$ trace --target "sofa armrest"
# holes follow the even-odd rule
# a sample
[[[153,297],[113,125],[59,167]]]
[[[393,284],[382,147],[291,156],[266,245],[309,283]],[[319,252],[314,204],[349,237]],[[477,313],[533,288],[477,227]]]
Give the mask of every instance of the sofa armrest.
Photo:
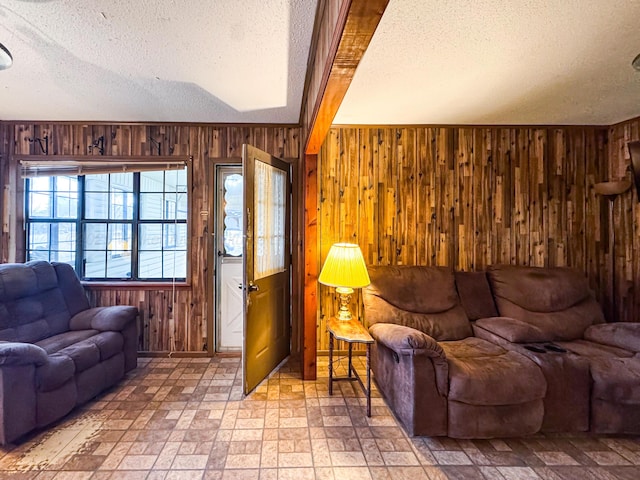
[[[490,317],[477,320],[473,328],[481,328],[490,332],[510,342],[515,343],[540,342],[553,341],[553,335],[540,329],[536,326],[515,318],[509,317]]]
[[[107,307],[101,307],[91,308],[80,312],[71,318],[70,323],[70,330],[76,330],[94,329],[101,331],[122,331],[135,321],[138,314],[137,308],[130,306],[109,306]]]
[[[442,396],[448,395],[448,365],[445,352],[434,338],[418,330],[405,326],[387,323],[376,323],[368,329],[375,341],[383,345],[393,352],[396,357],[396,362],[400,362],[400,356],[423,357],[429,359],[435,374],[438,392]]]
[[[636,353],[640,352],[640,323],[630,322],[616,322],[612,323],[608,323],[592,325],[585,330],[584,339],[597,343],[620,348],[628,350]]]
[[[28,365],[32,364],[38,366],[43,365],[47,362],[48,356],[44,349],[34,344],[18,342],[5,342],[3,340],[0,344],[0,366],[7,365],[15,366]]]
[[[375,340],[398,354],[424,355],[437,358],[446,358],[444,351],[435,339],[425,333],[410,327],[388,323],[376,323],[369,328],[369,332]]]

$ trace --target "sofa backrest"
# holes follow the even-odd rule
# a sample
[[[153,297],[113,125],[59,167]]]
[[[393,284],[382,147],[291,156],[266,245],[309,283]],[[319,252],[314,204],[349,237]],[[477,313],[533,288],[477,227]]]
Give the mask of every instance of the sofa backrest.
[[[604,316],[601,309],[588,285],[587,279],[581,272],[567,267],[557,267],[551,268],[499,265],[488,267],[488,276],[496,305],[501,316],[512,317],[535,326],[547,335],[549,340],[563,340],[568,341],[582,338],[584,331],[591,325],[604,322]]]
[[[81,284],[72,268],[68,264],[34,261],[23,264],[0,264],[0,340],[8,341],[35,342],[68,330],[70,318],[80,311],[90,307]]]
[[[439,341],[462,339],[472,335],[470,323],[462,307],[456,290],[454,274],[451,269],[443,267],[411,266],[368,266],[371,284],[364,289],[365,320],[368,325],[379,323],[393,323],[414,328],[427,334]]]
[[[498,316],[496,307],[488,280],[487,275],[485,271],[475,272],[455,271],[455,278],[456,286],[461,303],[469,320],[474,321],[483,318],[494,317]]]

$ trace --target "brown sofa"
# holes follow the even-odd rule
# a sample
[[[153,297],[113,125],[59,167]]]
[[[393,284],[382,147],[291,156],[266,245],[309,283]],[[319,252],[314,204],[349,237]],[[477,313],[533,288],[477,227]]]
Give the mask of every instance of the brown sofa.
[[[542,369],[548,384],[543,431],[590,431],[600,433],[640,433],[640,323],[605,323],[601,308],[595,299],[583,274],[570,268],[542,268],[498,265],[488,268],[487,276],[500,317],[481,319],[474,324],[475,335],[527,356]]]
[[[364,291],[365,319],[376,342],[373,349],[372,366],[376,383],[397,416],[411,435],[446,435],[460,438],[522,435],[538,431],[591,431],[601,433],[640,433],[640,323],[604,323],[603,314],[582,273],[568,268],[540,268],[496,265],[483,272],[456,272],[436,267],[370,267],[371,285]]]
[[[471,324],[458,296],[454,274],[450,269],[434,267],[382,266],[368,268],[372,284],[364,290],[365,316],[370,332],[376,341],[372,350],[372,367],[377,385],[400,421],[411,435],[448,436],[458,438],[482,438],[518,436],[534,433],[541,429],[546,382],[539,368],[523,355],[473,336]],[[472,302],[471,307],[480,310],[488,308],[481,302]],[[481,315],[491,316],[496,310],[490,305],[493,309]]]
[[[37,261],[24,264],[0,264],[0,444],[10,443],[36,428],[43,427],[65,416],[76,406],[82,404],[116,383],[130,370],[137,366],[137,308],[128,306],[119,306],[90,308],[86,295],[73,269],[67,264]]]

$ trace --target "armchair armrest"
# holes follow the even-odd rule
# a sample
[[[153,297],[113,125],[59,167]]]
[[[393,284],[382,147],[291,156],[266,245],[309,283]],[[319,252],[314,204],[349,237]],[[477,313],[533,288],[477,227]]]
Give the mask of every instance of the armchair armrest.
[[[385,323],[376,323],[368,329],[375,341],[383,345],[389,349],[397,356],[395,360],[399,362],[400,356],[421,357],[429,359],[435,374],[438,391],[440,395],[445,396],[448,394],[448,365],[445,352],[434,338],[420,331],[413,328],[395,324]]]
[[[410,327],[388,323],[376,323],[369,328],[369,332],[375,340],[398,354],[424,355],[436,358],[446,358],[444,351],[435,339],[425,333]]]
[[[129,325],[134,322],[138,314],[137,308],[130,306],[110,306],[106,307],[101,307],[91,308],[80,312],[71,318],[70,323],[70,329],[74,330],[93,329],[101,331],[122,331]]]
[[[515,318],[509,317],[490,317],[477,320],[473,328],[481,328],[501,337],[510,342],[515,343],[537,342],[552,341],[554,336],[550,333],[546,332],[536,326]]]
[[[6,342],[2,341],[0,344],[0,365],[10,365],[12,366],[27,365],[33,364],[37,366],[45,364],[48,359],[48,355],[44,349],[34,344],[18,342]]]

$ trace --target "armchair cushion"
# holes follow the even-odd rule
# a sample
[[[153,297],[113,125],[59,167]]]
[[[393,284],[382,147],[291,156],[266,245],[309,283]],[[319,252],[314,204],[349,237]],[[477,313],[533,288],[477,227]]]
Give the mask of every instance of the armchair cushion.
[[[513,343],[538,342],[551,341],[551,335],[534,325],[511,317],[491,317],[477,320],[474,327],[480,327]]]
[[[16,342],[0,342],[0,365],[12,365],[12,366],[33,364],[37,366],[44,365],[47,361],[47,352],[39,346],[33,344]]]
[[[546,381],[538,368],[524,356],[507,350],[480,338],[470,337],[461,341],[442,342],[442,346],[446,353],[449,366],[449,399],[472,405],[507,405],[524,403],[543,398],[546,390]]]

